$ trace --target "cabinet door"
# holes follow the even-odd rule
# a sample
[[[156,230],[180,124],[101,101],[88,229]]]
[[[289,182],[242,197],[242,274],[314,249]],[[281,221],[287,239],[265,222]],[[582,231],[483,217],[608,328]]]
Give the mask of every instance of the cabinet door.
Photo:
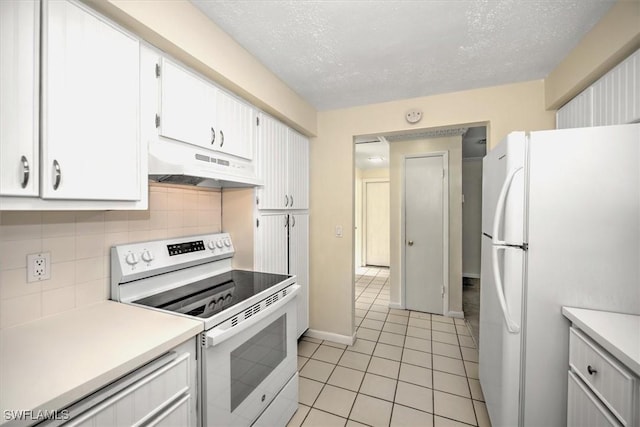
[[[43,63],[44,85],[43,96],[42,197],[49,199],[120,200],[132,201],[141,199],[140,179],[147,179],[141,175],[141,158],[142,154],[139,130],[139,42],[79,4],[65,1],[51,1],[44,13]]]
[[[38,196],[39,184],[39,137],[38,132],[39,110],[39,36],[39,2],[30,0],[2,0],[0,4],[0,195],[25,196]]]
[[[258,129],[258,155],[257,166],[259,177],[263,179],[264,185],[258,189],[258,209],[284,209],[288,203],[287,186],[287,136],[288,128],[284,125],[276,120],[266,115],[261,114]]]
[[[218,135],[212,149],[249,160],[253,159],[256,129],[256,111],[249,105],[222,91],[218,91],[216,102],[217,128]]]
[[[161,99],[160,134],[165,137],[211,149],[217,142],[215,140],[217,128],[216,111],[216,101],[217,89],[203,80],[170,61],[163,58],[160,70],[161,80]]]
[[[257,271],[280,274],[287,274],[288,266],[287,227],[288,216],[284,214],[259,215],[257,219],[256,230],[255,259],[254,264]]]
[[[288,159],[287,163],[288,167],[288,181],[289,209],[308,209],[309,204],[308,197],[309,175],[309,143],[308,139],[289,128],[288,137]]]
[[[309,273],[308,268],[309,246],[309,242],[308,238],[309,230],[308,214],[291,214],[289,221],[289,274],[295,274],[297,277],[297,284],[301,286],[301,291],[298,300],[298,312],[297,325],[298,337],[300,337],[309,326]]]

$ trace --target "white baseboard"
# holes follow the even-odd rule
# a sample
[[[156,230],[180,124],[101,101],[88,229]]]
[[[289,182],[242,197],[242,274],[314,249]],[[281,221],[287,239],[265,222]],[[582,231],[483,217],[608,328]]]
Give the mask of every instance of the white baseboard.
[[[336,343],[343,344],[350,346],[354,344],[356,339],[356,335],[355,333],[351,336],[337,334],[324,331],[320,331],[311,329],[308,329],[305,334],[307,336],[318,339],[331,341]]]
[[[464,319],[464,312],[462,311],[448,311],[446,315],[446,316],[454,318],[459,318]]]
[[[388,305],[390,309],[405,309],[405,308],[401,303],[393,302],[388,302],[390,303]]]
[[[464,278],[464,277],[480,279],[481,278],[480,274],[472,273],[462,273],[462,277]]]

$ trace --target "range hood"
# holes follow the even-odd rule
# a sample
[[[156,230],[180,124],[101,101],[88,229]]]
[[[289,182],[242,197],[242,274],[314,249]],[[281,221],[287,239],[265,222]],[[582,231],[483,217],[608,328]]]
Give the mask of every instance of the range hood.
[[[249,187],[264,185],[262,181],[256,177],[255,165],[251,160],[243,159],[197,147],[193,145],[163,138],[159,140],[152,140],[149,144],[149,179],[158,182],[205,187],[222,188]]]

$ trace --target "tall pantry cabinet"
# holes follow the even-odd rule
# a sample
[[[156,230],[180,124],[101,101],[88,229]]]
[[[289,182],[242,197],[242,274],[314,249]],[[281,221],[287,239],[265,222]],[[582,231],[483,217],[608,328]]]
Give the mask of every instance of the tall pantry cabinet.
[[[258,188],[256,195],[257,216],[256,220],[254,268],[259,271],[296,275],[301,291],[298,301],[298,336],[302,335],[309,325],[308,292],[309,202],[309,143],[308,139],[266,114],[260,113],[258,119],[258,174],[264,181],[264,185]]]

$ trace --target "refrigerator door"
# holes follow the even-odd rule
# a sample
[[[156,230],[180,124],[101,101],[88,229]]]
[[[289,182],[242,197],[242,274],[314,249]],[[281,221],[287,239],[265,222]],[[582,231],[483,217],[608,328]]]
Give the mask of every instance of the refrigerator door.
[[[569,341],[569,321],[561,315],[562,305],[634,314],[640,313],[640,124],[532,132],[529,143],[529,250],[527,254],[527,269],[525,382],[523,386],[525,397],[524,418],[526,426],[556,426],[566,424],[567,368]]]
[[[526,241],[525,234],[525,190],[526,136],[524,132],[512,132],[500,144],[489,152],[483,160],[483,197],[482,232],[492,237],[494,242],[499,241],[519,245]],[[499,213],[496,209],[501,195],[504,201],[503,208]],[[499,229],[495,230],[496,215],[502,216]]]
[[[519,425],[520,411],[521,357],[522,334],[510,332],[507,328],[499,301],[498,291],[503,292],[512,317],[520,322],[522,315],[523,278],[525,266],[525,252],[519,248],[501,247],[497,252],[498,277],[503,285],[497,290],[493,268],[492,254],[495,247],[487,236],[482,236],[480,321],[479,366],[480,380],[491,422],[494,427],[503,426],[515,426]]]

